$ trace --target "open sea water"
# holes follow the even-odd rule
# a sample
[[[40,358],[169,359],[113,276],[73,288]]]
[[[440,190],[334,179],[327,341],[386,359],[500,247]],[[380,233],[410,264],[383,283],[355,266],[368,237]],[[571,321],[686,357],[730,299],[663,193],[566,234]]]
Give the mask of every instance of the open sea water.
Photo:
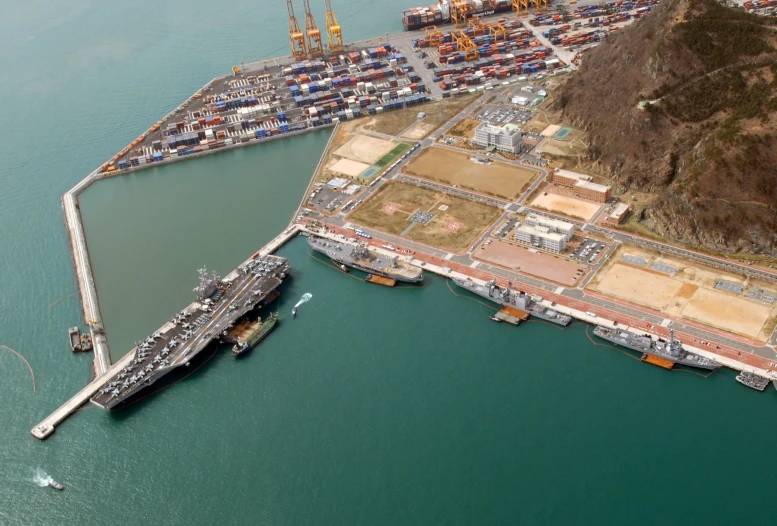
[[[777,392],[756,393],[737,384],[728,370],[707,378],[655,368],[589,341],[585,325],[561,329],[532,321],[517,328],[487,321],[488,307],[453,293],[446,281],[430,276],[424,289],[387,289],[366,284],[311,257],[303,240],[295,240],[280,251],[293,262],[294,276],[282,292],[279,327],[243,361],[218,348],[202,367],[176,385],[115,414],[87,406],[43,443],[32,438],[28,430],[89,381],[92,355],[71,355],[65,330],[82,322],[76,283],[60,203],[60,195],[203,84],[239,62],[287,54],[286,13],[283,2],[45,2],[4,2],[0,11],[0,125],[0,343],[27,358],[35,378],[20,357],[0,346],[0,524],[645,524],[720,524],[764,522],[773,516]],[[82,198],[82,211],[112,354],[116,357],[190,301],[199,266],[227,272],[275,235],[288,222],[328,138],[325,131],[144,171],[95,184]],[[333,1],[347,41],[401,30],[400,11],[417,1],[377,4],[363,0]],[[305,293],[313,295],[293,321],[289,310]],[[50,476],[68,486],[62,493],[41,486]],[[323,2],[315,1],[313,11],[323,28]]]

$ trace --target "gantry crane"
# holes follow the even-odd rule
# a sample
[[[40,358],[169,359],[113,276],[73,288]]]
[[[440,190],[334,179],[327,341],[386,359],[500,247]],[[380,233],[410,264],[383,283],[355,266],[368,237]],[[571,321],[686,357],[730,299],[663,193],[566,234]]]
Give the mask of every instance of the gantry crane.
[[[305,37],[301,30],[294,14],[292,2],[291,0],[286,0],[289,17],[289,34],[292,53],[295,60],[303,60],[307,57],[307,53],[305,41]]]
[[[493,23],[488,25],[489,32],[494,36],[494,42],[498,42],[505,41],[507,36],[507,31],[505,27],[498,23]]]
[[[310,10],[309,0],[304,0],[305,16],[305,30],[307,37],[307,49],[311,58],[315,58],[323,56],[323,46],[320,31],[317,27]]]
[[[521,16],[522,15],[528,15],[529,5],[529,0],[512,0],[512,8],[517,11],[517,15]]]
[[[547,7],[548,3],[547,0],[531,0],[532,5],[535,7],[535,14],[539,14],[544,13],[547,11]]]
[[[479,55],[478,52],[477,47],[473,41],[468,37],[464,31],[460,30],[453,30],[451,33],[453,39],[456,44],[456,50],[465,52],[465,60],[469,61],[477,59]]]
[[[328,40],[330,52],[333,54],[342,53],[344,48],[341,30],[336,18],[335,14],[332,9],[330,0],[325,0],[326,10],[326,23]]]
[[[466,22],[469,11],[469,6],[465,0],[454,0],[450,6],[451,21],[454,22],[456,28],[462,28],[466,26]]]
[[[474,17],[469,19],[468,26],[472,31],[473,36],[480,36],[485,34],[487,29],[485,25],[480,17]]]
[[[442,41],[443,35],[436,26],[428,26],[425,31],[426,35],[426,39],[430,47],[437,47],[441,45]]]

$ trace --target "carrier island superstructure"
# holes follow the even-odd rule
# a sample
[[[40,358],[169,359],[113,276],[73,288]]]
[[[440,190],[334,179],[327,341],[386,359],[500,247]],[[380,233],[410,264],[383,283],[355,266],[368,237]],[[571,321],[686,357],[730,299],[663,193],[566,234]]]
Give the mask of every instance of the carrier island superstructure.
[[[269,298],[273,299],[291,270],[287,259],[270,255],[262,256],[258,254],[221,280],[215,273],[209,275],[204,269],[200,270],[200,285],[194,289],[197,294],[197,300],[178,313],[157,331],[137,343],[134,359],[104,384],[91,400],[94,404],[109,410],[116,407],[178,367],[185,366],[215,339],[219,338],[239,319]]]

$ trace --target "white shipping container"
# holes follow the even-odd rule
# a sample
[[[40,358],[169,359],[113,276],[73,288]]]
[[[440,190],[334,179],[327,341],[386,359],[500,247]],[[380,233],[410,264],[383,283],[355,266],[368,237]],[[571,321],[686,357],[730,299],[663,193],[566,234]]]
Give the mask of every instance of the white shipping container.
[[[397,65],[397,60],[395,59],[390,59],[389,61],[389,65],[392,67],[396,67]]]
[[[383,108],[382,106],[378,106],[377,108],[376,106],[376,113],[383,113]]]
[[[338,124],[340,121],[339,117],[334,117],[333,116],[332,121],[334,124]]]
[[[365,87],[365,83],[363,82],[358,82],[357,85],[357,90],[364,91]]]

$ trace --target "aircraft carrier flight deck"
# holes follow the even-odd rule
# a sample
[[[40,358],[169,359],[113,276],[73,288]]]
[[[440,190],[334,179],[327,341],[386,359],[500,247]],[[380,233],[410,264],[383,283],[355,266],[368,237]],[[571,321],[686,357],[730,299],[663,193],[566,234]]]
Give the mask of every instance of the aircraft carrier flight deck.
[[[205,269],[200,269],[200,285],[194,289],[197,294],[197,300],[178,313],[157,331],[136,344],[132,361],[107,381],[91,399],[92,403],[106,409],[111,409],[124,402],[166,374],[180,366],[186,365],[215,339],[219,339],[237,320],[264,302],[272,292],[280,288],[291,270],[287,259],[271,255],[261,256],[257,254],[221,280],[215,273],[209,275]]]

